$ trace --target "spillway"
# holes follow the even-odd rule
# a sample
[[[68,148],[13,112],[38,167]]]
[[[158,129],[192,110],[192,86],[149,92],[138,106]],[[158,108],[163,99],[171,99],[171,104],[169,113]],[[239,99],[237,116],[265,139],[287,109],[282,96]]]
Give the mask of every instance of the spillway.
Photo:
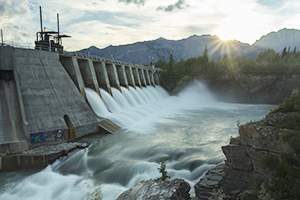
[[[156,102],[160,99],[169,97],[166,92],[162,89],[158,90],[153,87],[152,89],[148,89],[144,87],[141,89],[136,90],[135,88],[131,87],[128,89],[124,87],[120,87],[122,92],[120,92],[115,88],[112,87],[113,95],[111,95],[100,87],[100,91],[102,98],[93,90],[89,88],[85,88],[88,101],[95,114],[99,117],[106,118],[115,123],[122,128],[128,127],[146,118],[159,110],[158,109],[162,108],[162,102]]]

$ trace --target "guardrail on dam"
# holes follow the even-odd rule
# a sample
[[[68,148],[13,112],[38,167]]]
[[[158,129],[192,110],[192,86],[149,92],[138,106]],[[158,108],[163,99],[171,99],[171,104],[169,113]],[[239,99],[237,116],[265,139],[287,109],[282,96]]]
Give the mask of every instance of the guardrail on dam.
[[[99,120],[90,108],[86,100],[85,87],[93,88],[101,97],[99,89],[101,87],[111,94],[111,87],[116,87],[119,91],[121,86],[128,88],[132,86],[133,88],[159,84],[160,73],[161,69],[154,69],[147,67],[100,59],[68,55],[45,51],[29,49],[15,48],[8,46],[0,46],[0,153],[11,151],[18,151],[30,149],[30,143],[45,142],[50,142],[62,140],[73,140],[88,134],[95,133],[101,131],[114,132],[120,128],[106,119]]]

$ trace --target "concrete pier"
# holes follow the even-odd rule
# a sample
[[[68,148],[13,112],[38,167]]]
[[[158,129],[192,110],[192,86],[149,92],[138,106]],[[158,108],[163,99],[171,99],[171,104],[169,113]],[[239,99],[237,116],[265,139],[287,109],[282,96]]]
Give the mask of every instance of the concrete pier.
[[[129,85],[135,88],[136,88],[135,80],[134,79],[132,67],[125,67],[126,77],[127,75],[128,85]]]
[[[127,89],[129,88],[128,83],[127,77],[126,75],[125,66],[123,65],[116,65],[118,75],[119,79],[120,85],[127,88]]]

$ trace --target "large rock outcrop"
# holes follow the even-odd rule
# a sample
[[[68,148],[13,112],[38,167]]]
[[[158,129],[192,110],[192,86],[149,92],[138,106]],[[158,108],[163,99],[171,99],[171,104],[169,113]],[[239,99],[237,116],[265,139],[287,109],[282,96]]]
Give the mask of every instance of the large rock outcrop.
[[[195,184],[195,191],[196,197],[200,200],[206,200],[210,198],[213,194],[215,192],[219,189],[221,188],[221,184],[223,173],[223,169],[225,164],[226,163],[222,162],[221,163],[217,165],[206,173],[204,177],[203,176],[199,182]]]
[[[283,128],[279,128],[282,123],[292,115],[300,116],[300,112],[294,112],[292,113],[284,113],[268,114],[265,119],[259,122],[251,123],[245,125],[241,125],[239,129],[239,136],[236,138],[232,138],[229,145],[221,147],[226,157],[225,164],[221,163],[214,168],[208,171],[204,177],[195,185],[195,192],[197,197],[201,200],[207,200],[213,192],[213,189],[219,189],[221,188],[225,195],[225,199],[242,199],[243,196],[250,194],[258,194],[260,186],[263,182],[268,182],[274,177],[275,172],[263,166],[261,159],[267,155],[278,155],[284,153],[291,153],[292,151],[288,145],[281,139],[286,135],[294,131],[294,130]]]
[[[282,128],[278,128],[276,125],[286,116],[291,114],[269,114],[264,122],[260,122],[252,123],[240,126],[239,133],[239,137],[231,141],[229,145],[222,147],[223,152],[226,157],[224,172],[221,183],[224,193],[230,196],[234,199],[240,195],[242,195],[246,192],[252,191],[257,193],[257,190],[262,182],[269,182],[274,176],[276,172],[264,167],[261,161],[266,155],[278,155],[284,153],[291,153],[292,151],[288,145],[282,140],[282,137],[292,132],[293,130]]]
[[[132,199],[139,200],[159,200],[163,199],[170,200],[189,200],[190,198],[189,189],[190,191],[190,186],[187,182],[182,179],[173,179],[169,181],[163,181],[155,179],[153,179],[146,181],[142,181],[137,185],[134,187],[127,190],[120,195],[117,199],[118,200],[134,200]]]

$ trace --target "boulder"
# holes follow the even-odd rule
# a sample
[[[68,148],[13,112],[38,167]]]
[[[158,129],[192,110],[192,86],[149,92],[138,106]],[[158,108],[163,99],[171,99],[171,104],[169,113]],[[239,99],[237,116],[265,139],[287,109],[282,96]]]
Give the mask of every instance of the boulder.
[[[137,185],[123,192],[117,199],[118,200],[173,200],[190,200],[190,193],[189,195],[190,186],[187,182],[182,179],[174,179],[167,181],[163,181],[155,179],[151,179],[146,181],[142,181]]]
[[[201,178],[199,182],[195,184],[194,188],[195,188],[196,197],[201,200],[207,200],[212,196],[213,192],[214,189],[218,189],[221,187],[220,183],[222,179],[224,164],[224,162],[221,162],[221,163],[217,165],[211,169],[206,173],[204,177]]]

